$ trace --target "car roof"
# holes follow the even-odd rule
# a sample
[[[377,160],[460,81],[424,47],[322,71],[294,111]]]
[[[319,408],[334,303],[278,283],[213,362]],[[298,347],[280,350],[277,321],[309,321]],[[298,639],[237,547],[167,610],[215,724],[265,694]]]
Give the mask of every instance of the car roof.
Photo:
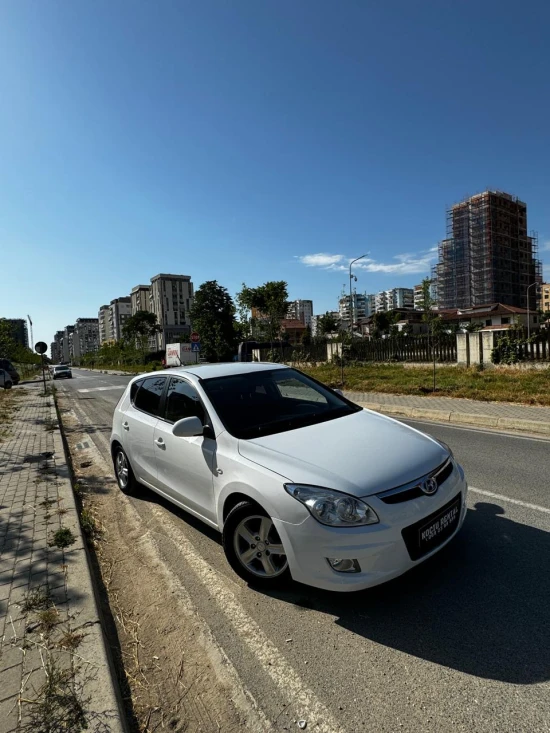
[[[189,365],[184,367],[176,367],[165,370],[138,375],[141,377],[152,375],[168,374],[175,375],[179,374],[184,375],[191,375],[200,379],[206,379],[238,375],[241,374],[252,373],[277,369],[288,369],[289,367],[283,364],[259,362],[229,362],[225,363]]]

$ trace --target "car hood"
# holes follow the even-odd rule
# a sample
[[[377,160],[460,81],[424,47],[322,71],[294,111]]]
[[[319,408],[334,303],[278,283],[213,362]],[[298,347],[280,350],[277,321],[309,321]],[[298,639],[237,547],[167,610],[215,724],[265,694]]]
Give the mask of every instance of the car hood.
[[[363,410],[351,415],[306,427],[249,440],[239,440],[239,452],[243,457],[279,474],[291,483],[302,483],[336,489],[358,497],[368,496],[414,481],[438,467],[449,457],[448,451],[436,440],[402,423],[368,410]]]

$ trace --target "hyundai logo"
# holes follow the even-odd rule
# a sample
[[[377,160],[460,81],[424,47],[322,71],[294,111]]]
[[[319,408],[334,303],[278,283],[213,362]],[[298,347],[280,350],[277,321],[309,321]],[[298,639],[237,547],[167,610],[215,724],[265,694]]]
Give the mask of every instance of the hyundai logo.
[[[438,484],[435,478],[431,477],[424,481],[420,486],[422,492],[427,495],[431,495],[435,494],[438,488]]]

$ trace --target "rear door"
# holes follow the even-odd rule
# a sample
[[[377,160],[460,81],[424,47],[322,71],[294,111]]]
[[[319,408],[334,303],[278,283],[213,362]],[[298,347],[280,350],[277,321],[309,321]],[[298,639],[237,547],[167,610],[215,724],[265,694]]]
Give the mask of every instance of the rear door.
[[[137,479],[157,487],[157,469],[154,433],[160,411],[163,393],[168,379],[163,376],[145,378],[132,386],[129,405],[122,417],[122,435],[131,465]]]

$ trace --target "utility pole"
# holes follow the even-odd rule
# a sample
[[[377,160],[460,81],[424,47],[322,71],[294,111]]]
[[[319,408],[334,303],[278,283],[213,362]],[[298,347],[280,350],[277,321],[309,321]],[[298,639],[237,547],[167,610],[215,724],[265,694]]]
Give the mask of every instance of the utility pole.
[[[358,279],[352,274],[352,265],[356,262],[366,257],[367,257],[368,253],[354,259],[350,262],[349,269],[349,296],[350,318],[350,336],[354,335],[353,334],[353,308],[352,285],[352,278]]]

